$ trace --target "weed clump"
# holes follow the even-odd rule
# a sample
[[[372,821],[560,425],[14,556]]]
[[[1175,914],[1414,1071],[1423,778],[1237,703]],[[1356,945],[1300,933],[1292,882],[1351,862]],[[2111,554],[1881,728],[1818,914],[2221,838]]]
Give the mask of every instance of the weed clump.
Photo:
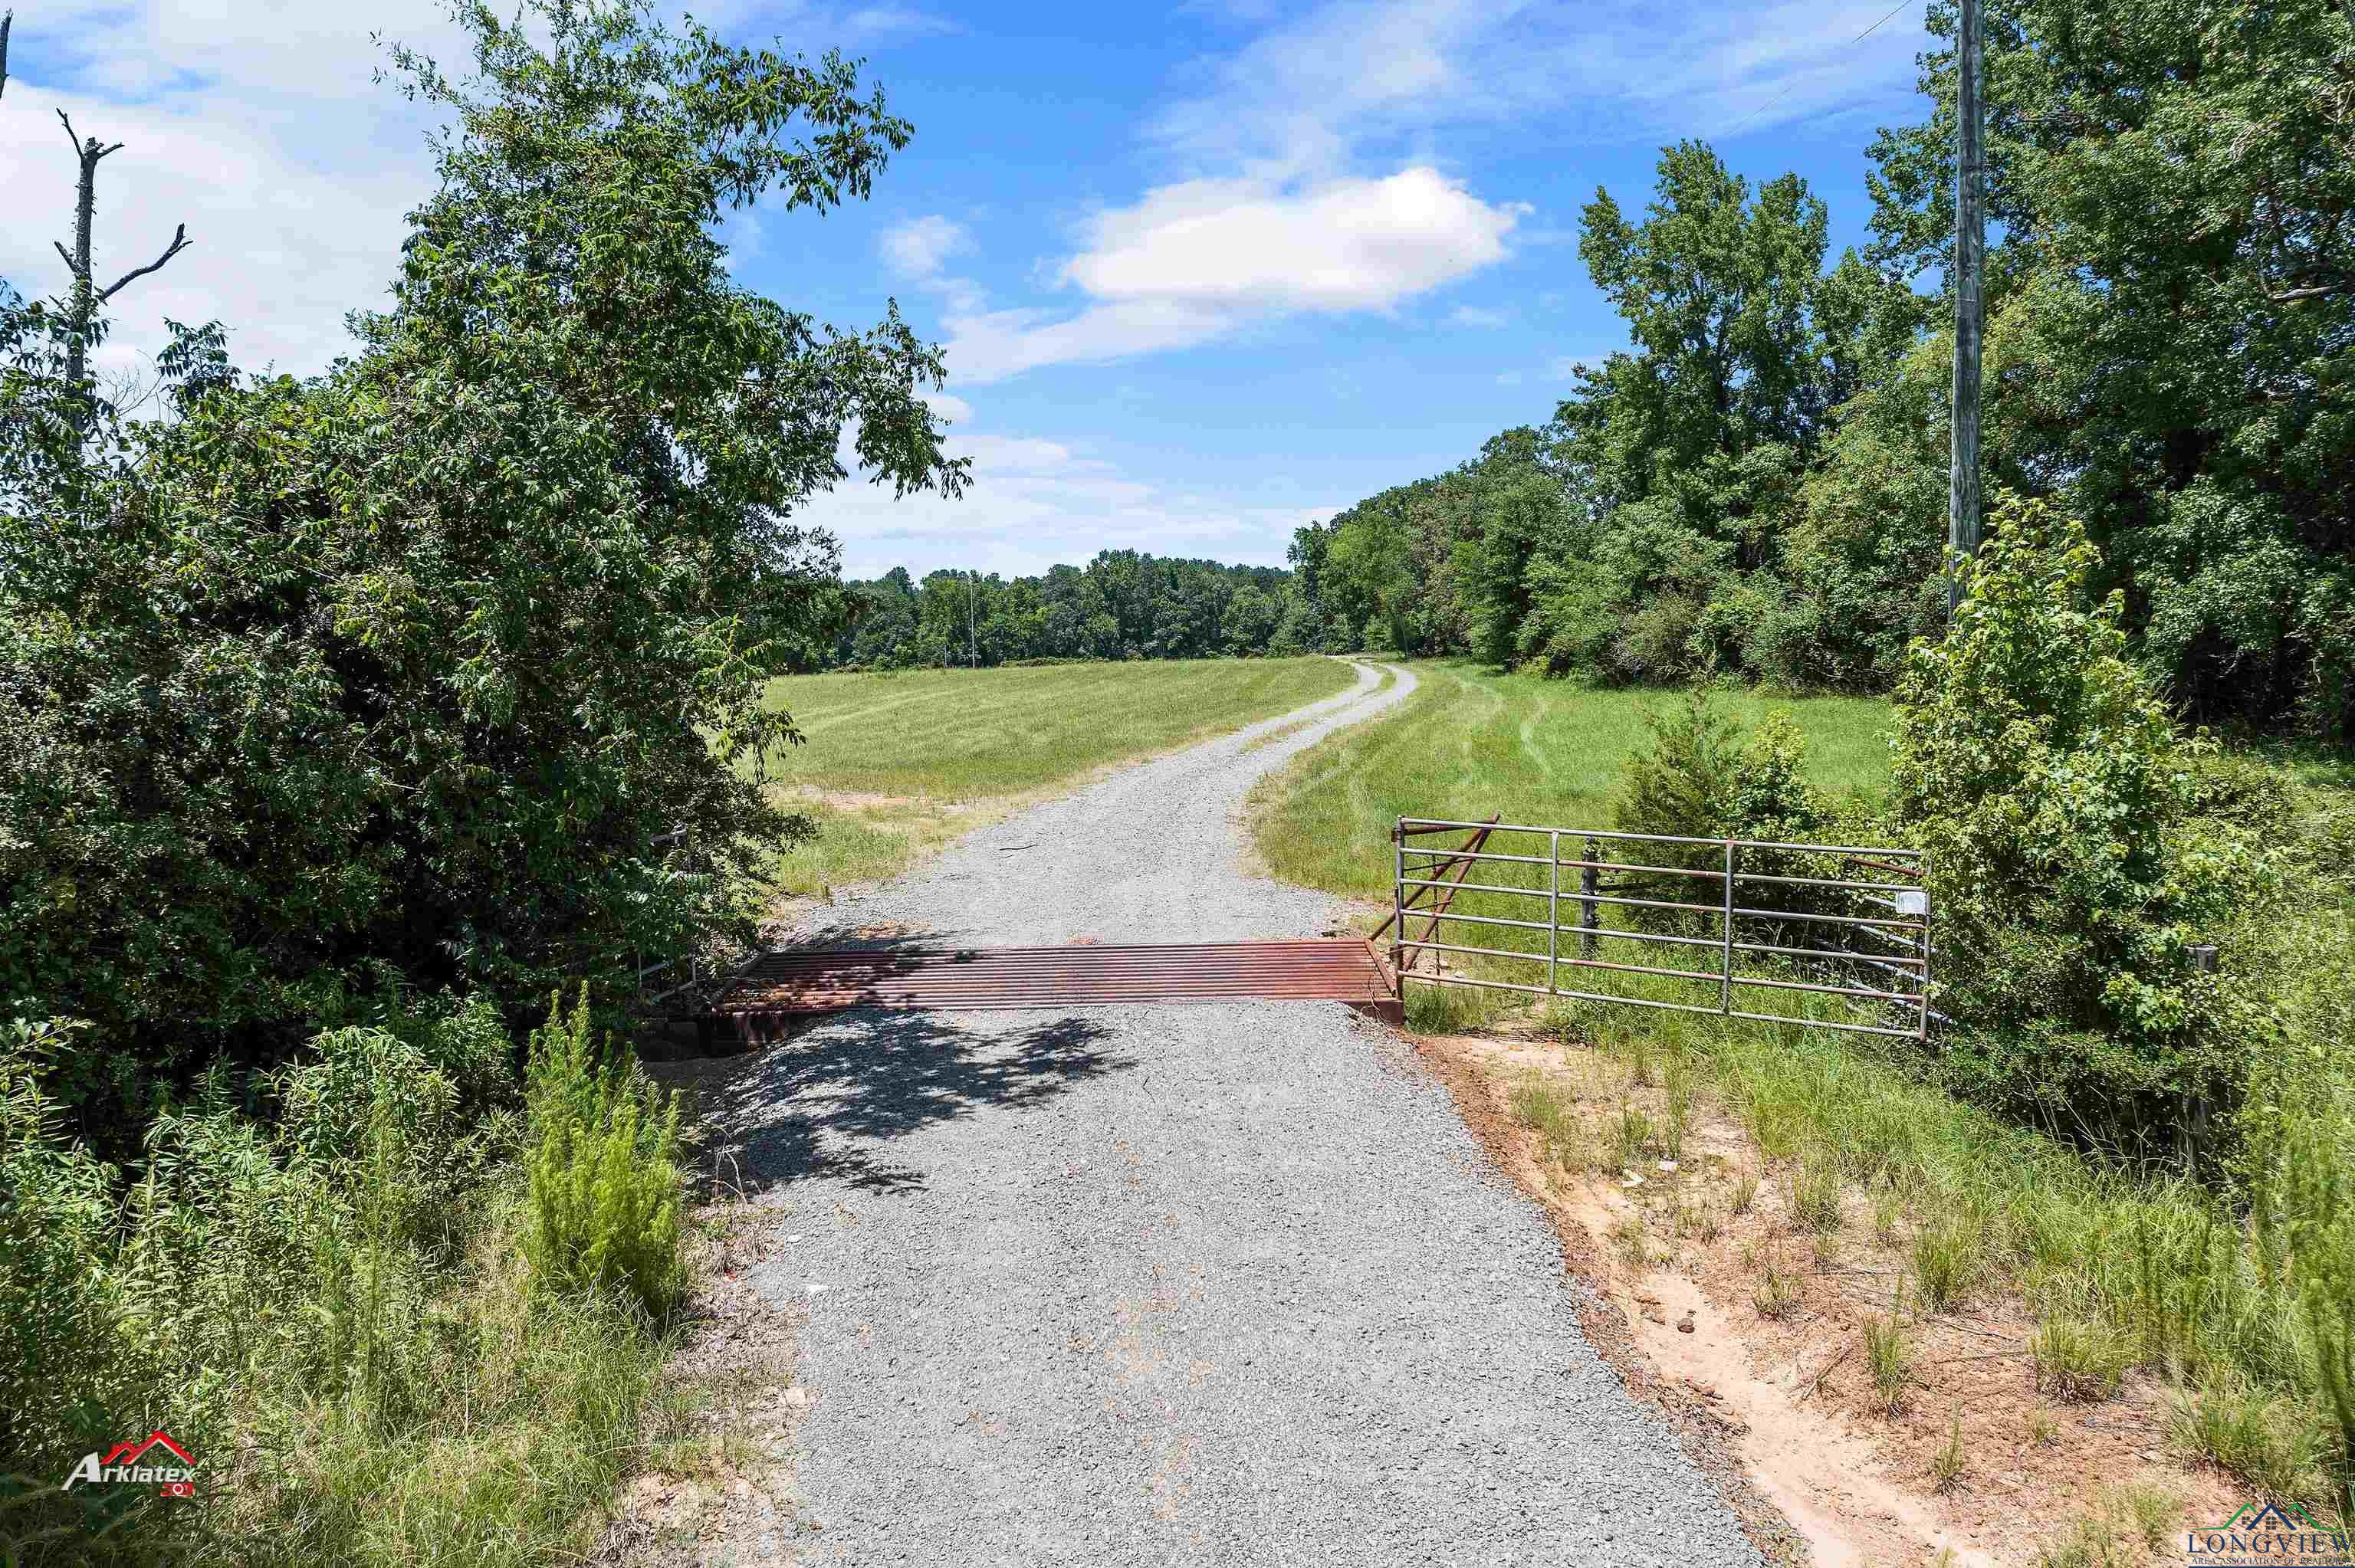
[[[2132,1349],[2125,1335],[2103,1319],[2062,1314],[2048,1317],[2033,1334],[2031,1343],[2040,1385],[2054,1397],[2068,1402],[2084,1402],[2110,1397],[2117,1392],[2125,1372],[2133,1362]]]
[[[527,1248],[536,1277],[567,1289],[622,1290],[651,1317],[666,1314],[684,1286],[680,1224],[681,1177],[676,1162],[678,1112],[677,1100],[643,1081],[624,1049],[602,1063],[591,1037],[585,989],[569,1021],[553,1003],[547,1026],[532,1034],[529,1047],[530,1117],[536,1141],[526,1158],[533,1220]]]

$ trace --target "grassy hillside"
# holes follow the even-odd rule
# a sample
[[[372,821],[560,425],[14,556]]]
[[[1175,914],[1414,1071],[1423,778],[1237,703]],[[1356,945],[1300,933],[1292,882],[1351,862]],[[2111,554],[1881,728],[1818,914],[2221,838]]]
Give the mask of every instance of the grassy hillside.
[[[1356,679],[1352,668],[1336,660],[1310,659],[1136,662],[973,671],[942,670],[815,674],[773,682],[768,701],[790,713],[807,743],[767,758],[773,789],[818,818],[821,836],[780,856],[775,879],[784,893],[812,895],[824,887],[895,875],[941,844],[1051,788],[1066,785],[1102,766],[1178,748],[1334,695]]]
[[[1646,740],[1645,715],[1677,697],[1656,691],[1590,690],[1530,675],[1491,673],[1464,661],[1412,664],[1422,683],[1416,694],[1380,720],[1341,731],[1263,783],[1254,796],[1253,829],[1261,855],[1281,879],[1388,902],[1391,826],[1400,815],[1480,820],[1499,811],[1506,821],[1608,829],[1622,761]],[[1879,700],[1836,698],[1776,701],[1746,693],[1728,693],[1721,705],[1748,726],[1777,705],[1792,710],[1808,735],[1814,779],[1834,792],[1881,790],[1886,778],[1890,705]]]

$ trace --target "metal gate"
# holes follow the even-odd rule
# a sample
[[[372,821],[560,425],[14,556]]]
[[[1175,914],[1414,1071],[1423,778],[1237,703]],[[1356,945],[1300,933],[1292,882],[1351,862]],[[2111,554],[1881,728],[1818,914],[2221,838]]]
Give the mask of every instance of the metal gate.
[[[1932,1017],[1930,913],[1924,851],[1657,835],[1588,829],[1401,818],[1394,832],[1394,909],[1384,927],[1401,998],[1408,980],[1926,1040]],[[1759,991],[1840,999],[1852,1017],[1763,1012]],[[1564,986],[1564,969],[1632,978],[1614,992]],[[1705,948],[1708,969],[1621,960],[1672,954],[1697,965]],[[1468,835],[1454,846],[1424,848],[1414,841],[1459,832]],[[1449,964],[1444,954],[1479,960],[1480,975]],[[1644,985],[1682,995],[1629,994]],[[1445,940],[1446,928],[1487,942]],[[1540,968],[1542,984],[1523,979],[1529,969]],[[1564,905],[1572,906],[1575,924],[1563,925]],[[1709,902],[1661,895],[1691,892]]]

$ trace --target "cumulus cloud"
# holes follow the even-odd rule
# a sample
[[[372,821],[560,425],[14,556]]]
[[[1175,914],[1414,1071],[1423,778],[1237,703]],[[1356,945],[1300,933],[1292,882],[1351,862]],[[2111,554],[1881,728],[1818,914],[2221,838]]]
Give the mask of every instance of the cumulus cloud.
[[[1483,330],[1499,329],[1509,323],[1509,313],[1502,310],[1460,304],[1452,310],[1447,318],[1449,325]]]
[[[1094,363],[1204,343],[1272,316],[1387,309],[1504,259],[1508,238],[1525,207],[1485,201],[1433,168],[1415,165],[1381,178],[1347,176],[1290,184],[1246,176],[1187,181],[1153,189],[1133,206],[1100,212],[1082,228],[1082,248],[1056,269],[1055,281],[1089,297],[1082,308],[951,309],[948,366],[960,381],[985,382],[1055,363]]]
[[[362,26],[320,10],[146,5],[69,4],[17,16],[5,99],[0,99],[0,205],[12,217],[0,230],[0,275],[28,297],[63,292],[68,278],[48,241],[70,237],[75,161],[56,111],[64,110],[80,133],[125,145],[100,164],[94,250],[99,270],[111,279],[153,260],[184,222],[191,246],[160,271],[132,283],[112,304],[116,330],[99,362],[123,365],[160,342],[164,319],[224,322],[238,363],[308,373],[349,347],[345,313],[384,303],[409,210],[430,190],[430,167],[419,111],[368,79],[381,59]],[[435,6],[389,0],[370,19],[387,32],[449,56],[456,51]]]
[[[468,63],[467,43],[439,0],[375,0],[365,12],[325,5],[191,3],[187,0],[47,0],[16,9],[0,127],[0,277],[29,298],[62,292],[67,278],[49,241],[70,238],[75,162],[54,111],[66,110],[80,132],[126,144],[100,166],[95,251],[109,279],[153,260],[182,222],[192,245],[162,270],[130,285],[113,302],[114,333],[99,357],[101,366],[129,364],[162,342],[164,318],[225,323],[238,364],[308,374],[351,348],[345,313],[384,304],[410,212],[432,188],[427,112],[371,79],[387,59],[370,34],[415,47],[454,70]],[[949,29],[950,24],[911,6],[877,5],[849,12],[787,4],[794,30],[847,41]],[[781,22],[775,4],[718,0],[697,14],[724,32],[766,35]],[[741,261],[760,245],[758,220],[738,213],[725,231]]]

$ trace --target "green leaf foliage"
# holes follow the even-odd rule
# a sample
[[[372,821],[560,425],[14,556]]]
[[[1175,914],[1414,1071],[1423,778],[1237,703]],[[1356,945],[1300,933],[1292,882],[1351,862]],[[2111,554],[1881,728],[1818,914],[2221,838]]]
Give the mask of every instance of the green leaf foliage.
[[[681,1178],[677,1161],[678,1103],[639,1075],[626,1048],[595,1046],[585,990],[570,1018],[553,999],[547,1024],[531,1036],[529,1047],[529,1121],[534,1141],[526,1160],[533,1222],[527,1246],[536,1282],[559,1289],[621,1292],[657,1319],[667,1311],[686,1285],[681,1249]]]
[[[2127,652],[2194,719],[2355,738],[2355,14],[2335,0],[2225,11],[2177,0],[1990,0],[1986,12],[1988,202],[1982,458],[1988,483],[2048,501],[2086,524],[2095,593],[2122,589]],[[1910,640],[1943,630],[1952,372],[1954,5],[1931,5],[1917,119],[1882,129],[1869,146],[1871,240],[1858,252],[1828,258],[1826,208],[1790,174],[1752,184],[1699,142],[1662,149],[1652,202],[1639,217],[1604,191],[1582,213],[1581,260],[1625,323],[1629,347],[1576,369],[1576,387],[1537,434],[1535,461],[1559,498],[1552,527],[1498,520],[1455,475],[1397,488],[1336,516],[1324,549],[1344,567],[1330,637],[1415,635],[1411,652],[1469,653],[1609,681],[1678,683],[1696,672],[1734,673],[1787,687],[1885,692],[1898,680]],[[1428,539],[1457,543],[1475,572],[1433,573]]]
[[[2037,502],[2009,498],[1998,507],[1995,532],[1966,579],[1969,592],[1945,641],[1916,644],[1901,682],[1890,809],[1900,830],[1929,854],[1944,1010],[1961,1026],[1948,1040],[1946,1067],[1963,1086],[2068,1131],[2129,1142],[2149,1127],[2178,1123],[2188,1103],[2229,1104],[2242,1075],[2244,1054],[2274,1028],[2261,1001],[2234,981],[2232,961],[2278,892],[2275,866],[2228,829],[2197,816],[2196,763],[2211,743],[2181,735],[2128,652],[2121,596],[2089,597],[2098,557],[2080,524]],[[2199,971],[2189,949],[2203,942],[2222,947],[2228,960],[2217,975]]]

